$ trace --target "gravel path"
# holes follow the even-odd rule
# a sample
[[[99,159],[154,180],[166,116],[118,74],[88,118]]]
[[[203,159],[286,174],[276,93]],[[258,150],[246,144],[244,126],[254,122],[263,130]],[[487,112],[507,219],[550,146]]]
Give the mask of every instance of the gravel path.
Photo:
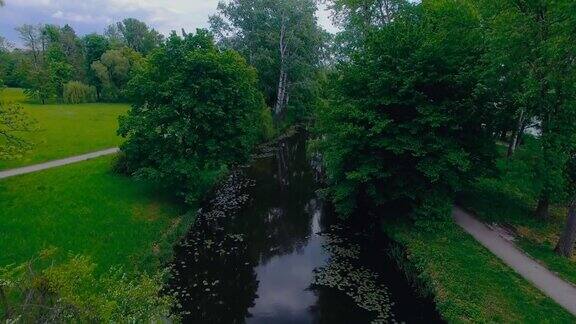
[[[498,232],[490,228],[465,211],[459,208],[455,208],[453,214],[456,223],[510,267],[540,290],[545,294],[554,300],[572,314],[576,316],[576,286],[562,279],[517,248],[513,243],[506,239]]]
[[[58,167],[76,163],[104,156],[109,155],[115,154],[119,152],[119,148],[111,148],[109,149],[103,150],[86,154],[71,157],[39,164],[19,168],[0,171],[0,179],[3,179],[25,174],[32,173],[44,170]]]

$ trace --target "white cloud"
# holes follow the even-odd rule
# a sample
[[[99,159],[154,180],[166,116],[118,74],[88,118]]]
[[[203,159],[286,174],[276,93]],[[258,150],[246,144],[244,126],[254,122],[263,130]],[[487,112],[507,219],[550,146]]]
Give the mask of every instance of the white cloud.
[[[67,23],[74,27],[80,35],[92,32],[102,32],[107,25],[115,21],[119,21],[125,18],[133,17],[144,21],[162,33],[167,34],[173,30],[179,31],[182,27],[188,31],[193,31],[197,28],[208,28],[208,17],[215,13],[219,0],[83,0],[6,0],[7,4],[0,12],[0,34],[3,34],[13,41],[17,41],[17,37],[14,31],[15,27],[24,24],[51,23],[62,25]],[[337,30],[331,25],[328,13],[323,8],[318,15],[319,21],[327,30],[333,31]]]
[[[51,17],[57,19],[61,20],[64,22],[68,22],[91,23],[96,23],[100,22],[105,23],[109,23],[113,22],[108,18],[103,16],[93,16],[90,14],[83,14],[72,12],[64,12],[60,10],[54,12]]]

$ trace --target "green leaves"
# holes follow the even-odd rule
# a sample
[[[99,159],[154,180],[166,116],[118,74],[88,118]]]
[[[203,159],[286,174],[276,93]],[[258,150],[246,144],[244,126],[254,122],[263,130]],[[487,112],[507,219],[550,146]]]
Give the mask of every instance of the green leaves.
[[[484,150],[485,144],[490,147],[491,135],[484,125],[490,122],[486,119],[485,106],[475,104],[475,91],[480,78],[476,72],[484,46],[478,12],[474,7],[466,3],[439,0],[405,8],[395,13],[395,19],[377,28],[372,28],[366,37],[361,49],[354,52],[349,61],[343,62],[330,83],[331,95],[329,103],[318,111],[319,147],[325,158],[331,193],[340,214],[350,214],[361,202],[375,208],[391,202],[403,202],[420,211],[415,214],[424,217],[435,215],[447,216],[451,195],[479,172],[475,167],[493,159],[492,152]]]
[[[191,202],[196,200],[213,185],[214,181],[224,174],[234,164],[242,162],[248,158],[252,148],[269,131],[265,126],[266,113],[262,95],[258,89],[256,73],[239,54],[233,51],[221,51],[214,46],[211,36],[205,31],[200,30],[194,35],[189,33],[184,39],[173,34],[159,49],[152,52],[129,84],[129,93],[135,103],[128,115],[120,120],[119,134],[128,139],[122,148],[126,155],[126,171],[144,178],[153,179],[175,190]]]

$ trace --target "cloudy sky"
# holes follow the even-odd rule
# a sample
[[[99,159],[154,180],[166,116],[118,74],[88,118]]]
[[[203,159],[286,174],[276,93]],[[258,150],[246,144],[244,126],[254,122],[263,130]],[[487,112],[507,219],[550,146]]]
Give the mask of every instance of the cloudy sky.
[[[188,32],[208,25],[208,16],[215,12],[219,0],[6,0],[6,6],[0,10],[0,34],[13,43],[19,44],[18,36],[14,28],[23,24],[29,24],[48,23],[60,25],[69,24],[81,35],[93,32],[102,32],[107,25],[125,18],[130,17],[141,19],[161,32],[167,34],[172,30],[179,30],[184,27]],[[319,15],[320,23],[330,31],[335,31],[330,22],[327,10],[320,10]]]

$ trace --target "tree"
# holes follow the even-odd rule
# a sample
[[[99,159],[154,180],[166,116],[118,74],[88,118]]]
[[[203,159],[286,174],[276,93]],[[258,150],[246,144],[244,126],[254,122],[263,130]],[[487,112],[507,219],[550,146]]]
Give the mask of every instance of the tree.
[[[9,72],[9,65],[11,57],[10,56],[10,47],[12,47],[1,35],[0,38],[0,91],[4,85],[4,80]]]
[[[349,59],[339,64],[337,74],[332,78],[330,101],[319,110],[317,119],[319,136],[317,145],[324,157],[329,186],[327,192],[334,202],[339,213],[344,216],[350,215],[360,205],[375,208],[390,203],[411,207],[415,215],[430,218],[436,216],[448,217],[451,211],[453,195],[465,184],[492,166],[495,155],[493,137],[487,125],[491,122],[486,112],[486,107],[475,95],[479,81],[478,64],[485,50],[481,20],[476,6],[462,1],[437,0],[406,6],[396,14],[394,20],[371,31],[360,49],[356,50]]]
[[[235,0],[227,2],[221,2],[218,7],[218,14],[210,18],[212,30],[217,37],[221,46],[238,50],[259,72],[261,87],[265,95],[267,104],[272,108],[277,119],[287,116],[291,119],[299,119],[306,115],[312,106],[317,95],[316,75],[322,49],[324,33],[318,25],[315,15],[317,8],[315,0]]]
[[[173,33],[156,51],[150,54],[143,66],[130,82],[129,92],[134,104],[127,116],[121,118],[119,132],[127,141],[121,146],[125,156],[123,163],[125,171],[136,176],[154,180],[174,189],[190,202],[197,200],[232,164],[244,161],[248,158],[254,144],[259,140],[262,133],[262,112],[265,107],[262,96],[257,87],[257,73],[237,52],[217,50],[207,31],[200,30],[195,34],[189,34],[182,38]]]
[[[142,60],[141,55],[128,47],[124,47],[120,49],[109,50],[102,55],[100,59],[92,63],[92,69],[99,82],[101,89],[101,99],[105,100],[114,101],[126,99],[124,93],[126,86],[134,71],[138,67]]]
[[[560,255],[568,258],[572,258],[574,251],[574,247],[576,243],[576,204],[573,200],[570,204],[568,211],[567,218],[567,222],[564,230],[562,233],[556,248],[555,251]]]
[[[328,2],[329,7],[334,14],[333,21],[343,29],[336,37],[336,41],[342,55],[346,56],[362,46],[367,35],[373,30],[378,29],[393,21],[394,17],[404,6],[408,5],[409,1],[403,0],[333,0]]]
[[[27,72],[28,77],[26,91],[27,95],[40,101],[44,104],[48,100],[55,98],[62,98],[63,90],[63,85],[70,80],[73,73],[73,67],[69,62],[65,54],[63,46],[61,42],[61,31],[59,27],[51,25],[40,26],[23,25],[17,29],[27,49],[31,61],[30,68]]]
[[[549,96],[550,104],[546,110],[548,118],[543,124],[547,126],[548,137],[552,137],[558,142],[561,149],[559,160],[566,161],[561,170],[565,173],[568,180],[568,194],[571,198],[567,214],[566,225],[562,233],[555,251],[562,256],[570,258],[573,254],[576,241],[576,146],[576,112],[574,108],[576,101],[576,65],[573,54],[576,49],[576,36],[573,31],[576,21],[576,3],[568,0],[553,2],[550,15],[552,22],[549,32],[553,35],[547,44],[546,58],[552,62],[547,67],[546,79],[550,86],[546,89]]]
[[[92,64],[96,61],[100,59],[103,54],[110,49],[110,45],[108,41],[104,36],[96,34],[91,34],[84,36],[83,41],[85,69],[88,83],[96,87],[97,95],[98,99],[100,99],[102,88],[101,82],[96,73],[92,68]]]
[[[575,114],[572,104],[575,98],[574,82],[575,66],[572,53],[574,49],[571,23],[575,22],[573,16],[575,9],[571,1],[519,1],[509,0],[491,4],[492,10],[489,38],[491,42],[491,47],[489,61],[495,77],[494,90],[500,93],[501,102],[509,102],[508,114],[518,120],[510,148],[512,154],[526,121],[534,117],[538,120],[542,135],[539,140],[541,154],[537,157],[538,161],[533,171],[540,183],[540,195],[535,213],[536,217],[542,219],[548,218],[550,204],[565,201],[567,196],[566,190],[568,181],[565,167],[571,158],[570,154],[574,150]]]
[[[116,26],[111,26],[107,29],[107,33],[112,43],[120,43],[127,46],[143,55],[146,55],[163,42],[163,36],[155,30],[148,27],[145,23],[133,18],[127,18],[122,21],[117,23]]]
[[[34,69],[38,69],[41,66],[43,57],[42,56],[43,52],[46,48],[46,44],[41,31],[42,27],[40,26],[24,25],[15,29],[20,33],[20,38],[23,42],[23,44],[29,51],[32,56],[32,60]]]
[[[60,29],[60,34],[59,41],[67,62],[73,67],[75,79],[85,81],[86,79],[86,73],[84,59],[84,54],[83,43],[81,39],[77,36],[73,28],[67,24]]]

